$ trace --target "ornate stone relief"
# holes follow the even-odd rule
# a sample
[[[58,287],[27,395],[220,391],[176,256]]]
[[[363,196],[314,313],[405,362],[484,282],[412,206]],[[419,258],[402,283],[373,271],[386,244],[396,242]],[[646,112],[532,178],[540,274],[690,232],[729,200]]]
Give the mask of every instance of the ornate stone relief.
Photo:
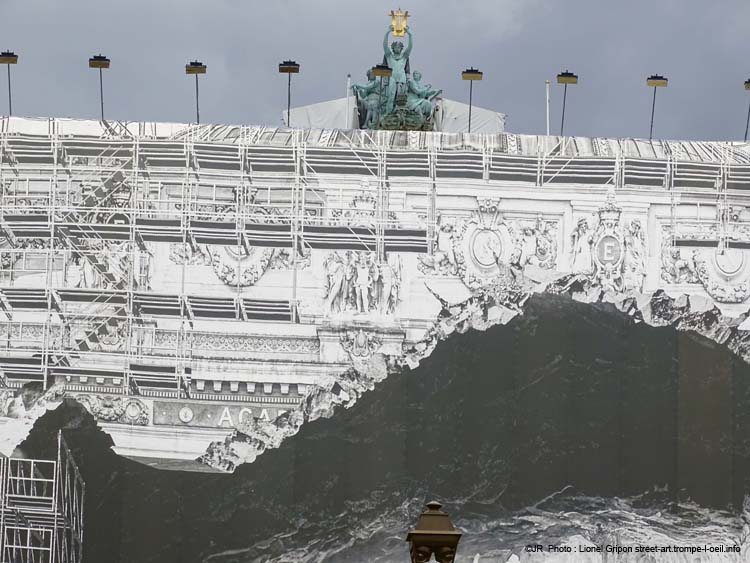
[[[198,350],[235,352],[288,353],[317,354],[320,349],[320,341],[316,338],[308,338],[273,336],[243,335],[223,334],[208,332],[194,332],[190,334],[192,348]],[[177,333],[173,331],[163,331],[157,330],[154,335],[154,346],[173,349],[177,347]]]
[[[439,216],[437,238],[431,256],[421,257],[418,267],[421,272],[430,275],[459,275],[470,289],[475,289],[488,283],[499,274],[498,261],[519,269],[532,265],[546,269],[555,269],[557,260],[557,237],[558,221],[545,220],[540,214],[534,218],[504,219],[501,213],[499,200],[484,199],[477,202],[477,209],[468,220]]]
[[[498,274],[498,261],[510,263],[512,256],[514,234],[511,230],[511,226],[505,223],[502,219],[498,200],[483,199],[478,201],[477,210],[468,221],[464,222],[459,232],[458,243],[454,245],[459,274],[469,288],[475,289],[491,281]]]
[[[376,224],[377,202],[377,191],[375,187],[371,187],[368,179],[362,179],[360,183],[360,188],[358,193],[353,198],[349,204],[349,208],[344,210],[338,209],[332,209],[329,219],[330,225],[345,225],[349,226],[374,228]],[[394,213],[389,212],[386,217],[395,224],[398,223],[398,219]]]
[[[269,336],[232,335],[212,333],[192,333],[192,345],[195,349],[218,351],[243,351],[293,353],[317,353],[321,347],[318,339],[308,338],[277,337]]]
[[[695,284],[700,283],[697,270],[697,249],[690,249],[674,247],[671,242],[671,229],[663,226],[662,231],[661,262],[661,269],[660,276],[663,281],[672,284]]]
[[[743,249],[727,248],[722,251],[717,247],[677,247],[672,244],[671,230],[670,226],[663,226],[662,233],[661,276],[663,281],[674,284],[701,284],[707,293],[717,301],[723,303],[742,303],[750,297],[750,259]],[[680,240],[718,241],[720,237],[717,224],[693,223],[681,223],[679,232]],[[726,235],[729,240],[750,240],[750,225],[731,225]]]
[[[379,263],[374,253],[351,251],[333,252],[327,256],[324,263],[326,275],[325,289],[323,306],[325,314],[330,316],[348,312],[359,314],[378,313],[382,315],[394,314],[400,300],[400,291],[402,280],[402,264],[400,255],[391,252],[387,257],[385,262]]]
[[[511,264],[522,268],[529,264],[546,269],[555,269],[557,262],[557,243],[558,221],[551,221],[545,220],[539,215],[533,220],[518,220],[511,222],[514,226],[513,230],[517,235]]]
[[[251,286],[258,282],[268,268],[274,252],[273,248],[250,247],[248,251],[243,247],[233,247],[227,246],[221,247],[209,246],[205,249],[210,255],[211,264],[218,279],[226,285],[234,287],[246,287]]]
[[[645,234],[640,220],[621,221],[622,210],[616,203],[614,189],[610,188],[604,204],[592,218],[583,217],[579,218],[571,235],[572,249],[571,268],[574,273],[590,276],[593,283],[608,291],[621,292],[642,291],[645,275]]]
[[[127,326],[124,321],[120,321],[113,326],[109,326],[106,332],[98,335],[98,341],[95,345],[95,348],[104,351],[112,352],[124,350],[127,339]]]
[[[143,426],[147,425],[149,421],[148,409],[144,403],[137,399],[133,398],[129,398],[108,396],[86,395],[81,394],[75,397],[97,420]]]
[[[361,329],[347,331],[341,338],[342,347],[348,352],[353,359],[365,359],[369,357],[379,349],[382,344],[382,340],[376,335]]]
[[[432,255],[423,256],[419,256],[418,268],[420,272],[430,275],[458,275],[458,266],[454,249],[454,240],[457,234],[457,219],[439,214],[437,221],[437,235],[433,247]]]
[[[347,210],[334,209],[331,214],[332,224],[338,224],[354,226],[371,227],[375,227],[376,201],[375,190],[369,187],[369,182],[364,178],[360,184],[360,191],[352,200]]]
[[[280,248],[275,250],[270,261],[269,268],[273,270],[289,270],[293,268],[293,259],[291,249]],[[311,258],[311,252],[309,248],[305,248],[296,258],[296,269],[301,270],[305,269],[310,266]]]

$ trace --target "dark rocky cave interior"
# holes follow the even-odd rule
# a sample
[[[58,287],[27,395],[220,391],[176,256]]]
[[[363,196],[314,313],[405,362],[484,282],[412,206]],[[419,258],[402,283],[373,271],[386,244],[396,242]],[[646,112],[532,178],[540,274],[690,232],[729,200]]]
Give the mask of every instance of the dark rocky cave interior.
[[[209,560],[213,563],[261,561],[272,553],[282,553],[313,537],[346,538],[356,547],[356,530],[385,512],[398,513],[405,526],[414,521],[424,502],[438,498],[455,518],[464,513],[493,516],[517,510],[568,486],[585,495],[620,497],[660,491],[666,505],[689,499],[701,505],[727,510],[738,510],[750,488],[750,367],[723,347],[694,334],[637,324],[605,304],[579,304],[561,296],[532,297],[523,314],[504,326],[452,336],[416,369],[393,374],[349,409],[339,409],[333,417],[306,424],[296,436],[230,475],[155,470],[113,453],[110,440],[84,408],[71,400],[40,418],[20,449],[31,457],[51,455],[56,429],[61,428],[86,481],[85,561],[183,563]],[[404,538],[388,537],[382,541],[395,545]]]

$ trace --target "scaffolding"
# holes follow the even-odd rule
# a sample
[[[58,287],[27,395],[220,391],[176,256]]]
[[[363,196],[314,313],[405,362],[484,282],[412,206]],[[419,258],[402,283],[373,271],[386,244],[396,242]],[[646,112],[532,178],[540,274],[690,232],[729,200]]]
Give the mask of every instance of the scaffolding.
[[[312,251],[368,252],[383,262],[389,252],[429,254],[436,243],[438,214],[450,211],[450,198],[461,189],[475,193],[504,188],[557,197],[558,187],[601,192],[611,186],[661,199],[674,210],[679,203],[702,202],[746,202],[750,189],[750,157],[744,148],[720,143],[678,143],[501,135],[456,135],[409,132],[313,131],[250,127],[199,126],[0,118],[0,385],[17,388],[33,381],[47,387],[58,380],[67,382],[72,390],[87,391],[87,382],[96,382],[96,392],[178,399],[191,396],[196,357],[205,355],[198,345],[196,321],[225,321],[229,323],[299,323],[298,262]],[[245,280],[255,274],[240,263],[221,293],[198,294],[187,284],[187,265],[203,259],[208,265],[222,248],[238,259],[262,248],[283,251],[289,258],[290,292],[275,299],[253,294]],[[182,264],[180,276],[167,288],[154,288],[150,276],[155,248],[168,244]]]
[[[12,458],[0,458],[0,563],[78,563],[82,560],[83,538],[83,508],[85,485],[77,467],[60,431],[57,436],[57,455],[56,460]]]

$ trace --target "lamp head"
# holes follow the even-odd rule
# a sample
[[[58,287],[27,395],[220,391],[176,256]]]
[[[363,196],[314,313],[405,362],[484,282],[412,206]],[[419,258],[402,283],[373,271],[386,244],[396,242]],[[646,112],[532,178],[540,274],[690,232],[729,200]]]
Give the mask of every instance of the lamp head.
[[[371,69],[374,76],[382,78],[384,77],[388,77],[392,76],[392,69],[386,64],[378,64]]]
[[[191,75],[196,74],[206,74],[207,70],[206,65],[201,62],[196,60],[197,61],[192,61],[187,64],[185,68],[186,74]]]
[[[300,65],[292,60],[286,60],[279,64],[279,73],[293,74],[299,73],[300,69]]]
[[[105,56],[99,54],[94,56],[89,59],[89,68],[107,69],[110,68],[110,59]]]
[[[578,75],[571,72],[566,69],[565,71],[558,74],[557,77],[557,84],[569,84],[573,85],[578,83]]]
[[[462,71],[462,80],[468,80],[473,81],[482,80],[484,74],[479,70],[473,67],[470,67]]]
[[[0,64],[17,64],[18,60],[18,55],[11,51],[3,51],[0,55]]]
[[[668,83],[668,79],[661,75],[655,74],[647,77],[647,87],[667,87]]]

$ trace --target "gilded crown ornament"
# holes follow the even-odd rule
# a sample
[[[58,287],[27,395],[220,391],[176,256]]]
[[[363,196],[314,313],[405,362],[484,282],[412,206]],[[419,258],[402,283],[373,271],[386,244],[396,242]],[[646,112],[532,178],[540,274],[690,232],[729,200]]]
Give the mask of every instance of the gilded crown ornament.
[[[400,8],[396,11],[391,10],[390,14],[391,20],[391,27],[393,35],[397,37],[401,37],[405,36],[407,24],[407,22],[409,15],[408,11],[403,12]]]

